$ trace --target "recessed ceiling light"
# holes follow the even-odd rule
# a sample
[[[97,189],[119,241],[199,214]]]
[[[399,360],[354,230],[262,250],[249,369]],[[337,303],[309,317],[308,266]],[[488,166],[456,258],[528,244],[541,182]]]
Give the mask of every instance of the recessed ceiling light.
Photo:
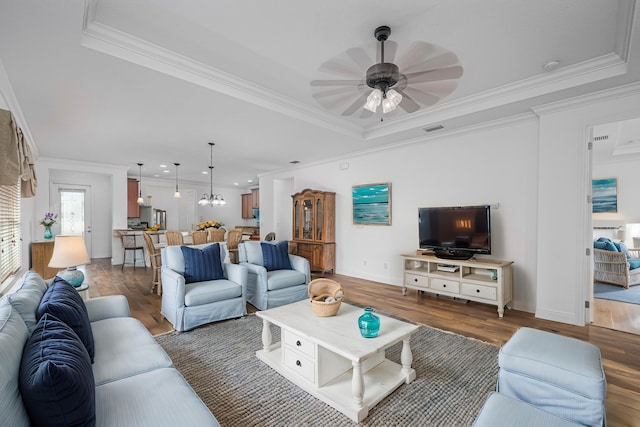
[[[237,182],[232,183],[236,186],[237,186],[240,184]]]
[[[155,177],[159,177],[161,175],[156,174],[152,175]]]
[[[162,168],[166,168],[168,166],[164,164],[160,164],[162,165],[158,165]]]
[[[205,175],[209,174],[208,173],[208,171],[202,171],[201,173]]]
[[[246,182],[251,183],[253,182],[253,179],[247,179],[249,180]]]
[[[172,171],[168,170],[163,170],[163,173],[169,173]]]

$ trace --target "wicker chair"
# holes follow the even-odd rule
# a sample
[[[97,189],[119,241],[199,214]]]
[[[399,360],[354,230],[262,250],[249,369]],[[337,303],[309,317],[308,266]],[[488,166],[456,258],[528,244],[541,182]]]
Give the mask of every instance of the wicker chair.
[[[184,244],[183,237],[182,233],[178,231],[169,231],[169,230],[165,232],[166,242],[167,240],[167,245],[171,246],[176,245],[182,245]]]
[[[226,230],[222,228],[209,228],[207,229],[208,235],[208,242],[224,242],[224,238]]]
[[[229,255],[230,262],[236,264],[239,262],[238,255],[238,246],[242,239],[242,229],[237,229],[233,230],[229,230],[227,234],[227,248]]]
[[[148,232],[143,232],[144,239],[147,247],[147,251],[149,255],[151,265],[153,269],[153,274],[151,291],[153,292],[155,288],[155,290],[158,295],[160,295],[162,291],[161,278],[161,274],[160,274],[162,262],[161,261],[161,253],[159,249],[155,245],[152,237]]]
[[[199,230],[197,231],[193,231],[192,234],[193,244],[195,245],[206,244],[207,242],[208,235],[207,231],[203,230]]]
[[[631,270],[625,253],[599,249],[594,249],[594,282],[601,282],[621,286],[627,289],[631,286],[640,284],[640,268]],[[639,249],[630,249],[631,252],[639,252]]]
[[[276,236],[275,232],[271,232],[267,233],[264,240],[267,241],[274,241],[276,240]]]

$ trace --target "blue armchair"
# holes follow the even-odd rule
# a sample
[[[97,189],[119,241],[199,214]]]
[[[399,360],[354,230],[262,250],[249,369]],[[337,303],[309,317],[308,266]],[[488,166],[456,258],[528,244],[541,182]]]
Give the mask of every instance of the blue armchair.
[[[241,317],[246,314],[247,291],[247,268],[239,265],[221,262],[226,258],[226,245],[221,243],[187,246],[168,246],[162,249],[162,268],[161,273],[163,288],[161,314],[171,322],[176,330],[185,331],[207,323],[227,319]]]
[[[287,241],[276,242],[247,241],[239,245],[238,252],[240,264],[248,269],[247,286],[247,301],[258,309],[263,310],[299,301],[308,298],[307,286],[310,281],[310,266],[308,260],[299,256],[288,254],[286,249]],[[264,255],[265,251],[275,253],[276,262],[274,262],[268,254],[266,261]],[[289,264],[282,268],[278,268],[280,263]],[[263,245],[272,245],[263,247]]]

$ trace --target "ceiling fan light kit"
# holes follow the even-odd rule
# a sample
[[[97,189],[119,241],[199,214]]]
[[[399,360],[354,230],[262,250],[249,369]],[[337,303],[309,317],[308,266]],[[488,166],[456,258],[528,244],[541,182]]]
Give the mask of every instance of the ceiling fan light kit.
[[[447,50],[426,42],[414,42],[407,49],[406,53],[400,56],[398,64],[393,63],[397,44],[392,41],[389,62],[385,62],[385,44],[391,33],[390,26],[380,26],[374,30],[374,35],[380,46],[380,62],[370,65],[370,57],[363,48],[353,48],[320,66],[321,72],[332,72],[342,75],[360,75],[364,70],[364,80],[312,80],[313,97],[326,108],[342,110],[341,116],[349,116],[361,110],[360,118],[367,118],[378,111],[378,107],[382,104],[382,115],[395,111],[398,107],[407,113],[411,113],[427,106],[433,105],[456,88],[455,80],[461,77],[463,70],[456,55]]]

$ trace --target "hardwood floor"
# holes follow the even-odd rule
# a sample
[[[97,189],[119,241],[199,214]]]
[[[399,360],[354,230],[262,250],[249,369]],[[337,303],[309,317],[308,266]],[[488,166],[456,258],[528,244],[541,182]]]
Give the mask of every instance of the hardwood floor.
[[[640,426],[640,335],[594,326],[579,327],[535,318],[533,314],[514,310],[507,310],[503,319],[498,317],[495,307],[473,302],[463,303],[409,290],[406,296],[402,295],[401,288],[342,275],[327,275],[342,284],[347,301],[366,306],[397,315],[414,322],[438,328],[499,345],[505,343],[519,327],[525,326],[553,332],[591,342],[600,348],[608,386],[606,400],[607,420],[609,427],[624,426]],[[86,275],[89,283],[91,297],[116,294],[123,294],[128,298],[132,316],[139,319],[154,335],[172,330],[172,325],[160,315],[161,297],[151,292],[152,269],[126,267],[122,272],[119,266],[111,267],[109,259],[94,259],[86,268]],[[257,310],[248,305],[249,313]]]
[[[602,299],[594,299],[594,318],[593,323],[594,325],[635,334],[640,335],[640,305]]]

